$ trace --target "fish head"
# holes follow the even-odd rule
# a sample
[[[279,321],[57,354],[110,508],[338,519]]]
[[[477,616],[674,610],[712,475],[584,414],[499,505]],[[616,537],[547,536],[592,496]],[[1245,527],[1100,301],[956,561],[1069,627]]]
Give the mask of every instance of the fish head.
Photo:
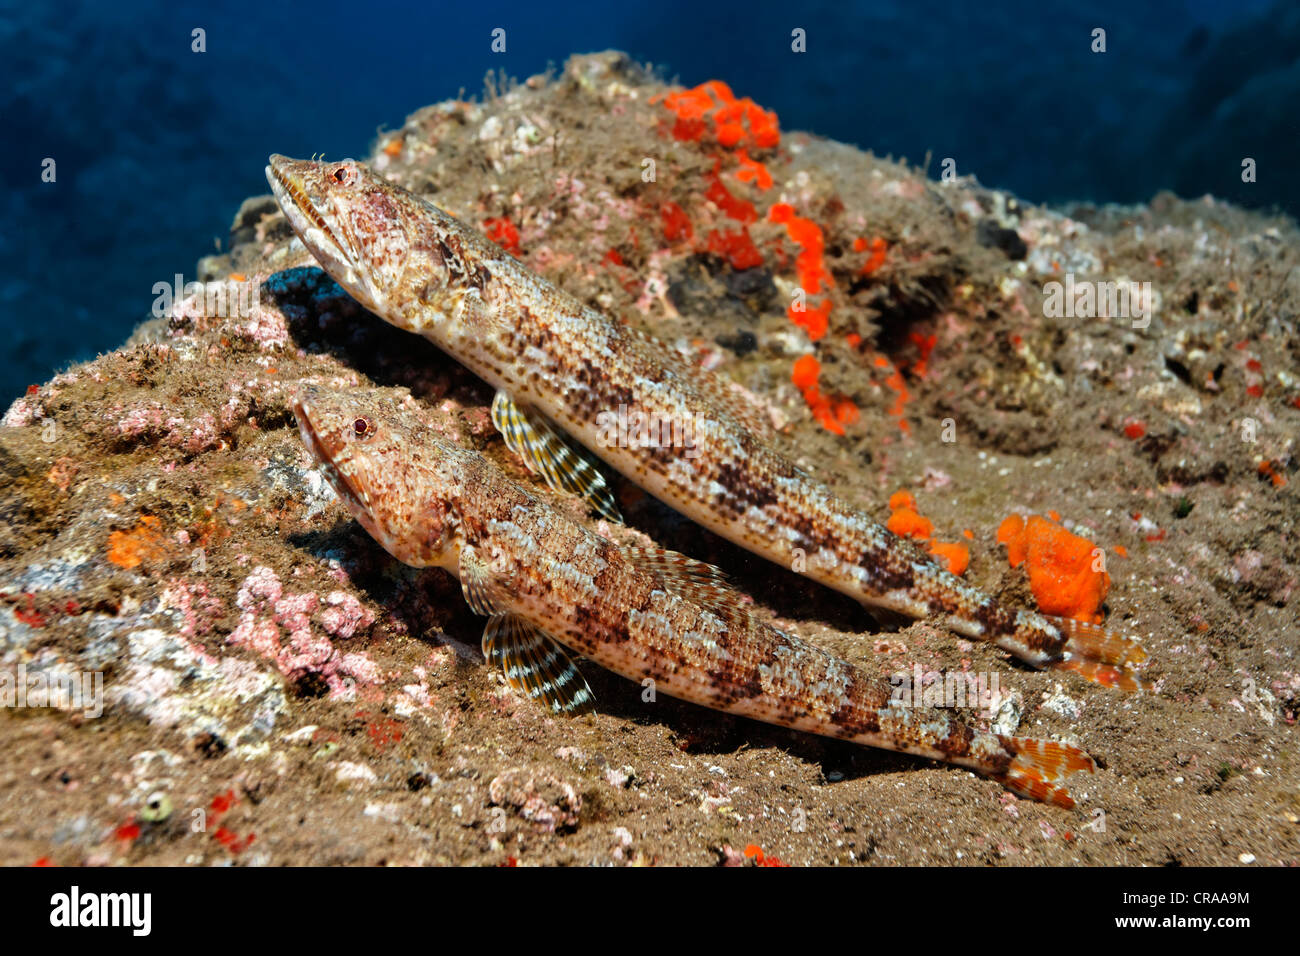
[[[437,435],[412,412],[379,392],[356,389],[344,391],[304,385],[292,399],[292,407],[304,444],[335,492],[356,520],[394,557],[411,566],[455,567],[459,557],[457,508],[460,460],[471,453]]]
[[[279,205],[297,235],[327,273],[363,306],[384,318],[390,318],[409,284],[413,239],[410,224],[419,220],[411,206],[422,204],[422,200],[379,177],[366,165],[350,159],[331,162],[293,159],[273,153],[266,168],[266,176]]]
[[[391,324],[436,340],[461,336],[481,337],[496,304],[498,274],[517,271],[516,259],[480,233],[423,198],[381,177],[367,165],[350,159],[333,162],[291,159],[277,154],[271,156],[265,172],[277,202],[300,239],[325,271],[362,305]]]

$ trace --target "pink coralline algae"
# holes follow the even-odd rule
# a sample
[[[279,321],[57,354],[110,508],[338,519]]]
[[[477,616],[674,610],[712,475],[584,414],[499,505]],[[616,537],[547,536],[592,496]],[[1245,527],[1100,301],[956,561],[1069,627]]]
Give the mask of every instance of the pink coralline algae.
[[[152,404],[150,405],[133,408],[120,418],[116,424],[116,429],[121,436],[128,438],[137,438],[146,433],[161,429],[163,425],[163,411],[160,405]]]
[[[340,591],[334,591],[325,599],[329,606],[320,613],[320,622],[327,632],[336,638],[347,639],[352,638],[358,629],[369,627],[374,621],[374,615],[360,603],[356,596]]]
[[[25,398],[20,398],[11,405],[0,424],[7,427],[26,427],[43,416],[40,402],[32,402]]]
[[[203,413],[191,420],[171,414],[157,402],[134,406],[120,413],[111,429],[120,437],[133,440],[156,439],[160,444],[194,454],[222,447],[223,441],[216,419],[209,413]]]
[[[353,700],[356,684],[374,685],[382,681],[382,675],[377,665],[364,653],[340,653],[326,636],[314,633],[311,617],[321,603],[315,593],[285,593],[277,575],[269,567],[259,566],[250,573],[239,589],[236,602],[243,611],[239,624],[226,640],[228,644],[246,647],[273,661],[286,678],[296,681],[313,674],[323,679],[333,699]],[[334,592],[326,599],[329,605],[321,615],[321,626],[336,637],[347,638],[374,621],[373,615],[354,598],[341,592]]]
[[[211,594],[207,585],[203,583],[188,583],[178,579],[172,579],[163,595],[163,606],[175,609],[181,616],[180,633],[186,638],[191,639],[210,632],[213,628],[215,619],[223,613],[223,603]]]
[[[581,796],[573,786],[544,770],[517,768],[510,769],[491,780],[488,789],[490,803],[496,806],[512,808],[519,816],[547,832],[577,827],[583,802]]]
[[[182,434],[169,436],[169,444],[175,441],[175,447],[193,454],[206,450],[220,447],[222,442],[217,430],[216,422],[211,414],[203,413],[191,422],[188,429]]]
[[[259,306],[254,308],[248,322],[239,327],[239,332],[264,349],[271,349],[283,346],[288,342],[289,335],[288,328],[284,315],[277,310]]]

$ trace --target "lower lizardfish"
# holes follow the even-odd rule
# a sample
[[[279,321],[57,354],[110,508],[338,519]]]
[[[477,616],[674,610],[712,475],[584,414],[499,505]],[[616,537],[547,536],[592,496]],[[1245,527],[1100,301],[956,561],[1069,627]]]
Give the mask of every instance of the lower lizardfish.
[[[578,714],[593,709],[593,694],[568,653],[573,652],[657,692],[725,712],[825,736],[956,764],[997,780],[1016,793],[1069,808],[1074,803],[1063,781],[1075,771],[1096,769],[1093,760],[1081,749],[1064,743],[978,731],[935,707],[899,704],[888,681],[760,620],[714,567],[670,551],[621,547],[590,531],[515,482],[483,456],[439,437],[410,410],[374,392],[339,392],[306,387],[294,399],[293,408],[304,443],[348,510],[393,557],[413,567],[439,566],[459,578],[464,597],[474,612],[489,617],[481,643],[487,661],[501,668],[508,683],[557,714]]]
[[[1005,606],[941,567],[912,542],[894,534],[778,452],[771,424],[724,379],[691,365],[670,347],[607,317],[563,292],[469,226],[354,161],[308,162],[272,155],[266,174],[284,215],[321,266],[363,306],[397,327],[422,334],[498,389],[491,415],[509,447],[554,488],[583,494],[598,512],[612,518],[618,515],[610,489],[598,471],[566,444],[564,432],[662,501],[736,544],[873,606],[941,622],[963,636],[993,643],[1036,667],[1065,669],[1104,685],[1135,691],[1147,685],[1134,668],[1148,656],[1139,643],[1096,626]],[[630,420],[655,423],[657,433],[675,436],[670,442],[631,440],[619,423]]]

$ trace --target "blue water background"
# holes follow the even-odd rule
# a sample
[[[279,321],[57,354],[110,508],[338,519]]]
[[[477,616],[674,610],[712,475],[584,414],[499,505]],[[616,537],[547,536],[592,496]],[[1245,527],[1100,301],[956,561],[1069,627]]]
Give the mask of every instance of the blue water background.
[[[201,3],[125,0],[113,4],[0,3],[0,166],[6,187],[0,197],[0,406],[49,374],[121,343],[150,310],[155,282],[194,278],[195,259],[216,249],[243,197],[267,191],[262,172],[267,154],[354,156],[367,152],[380,125],[398,126],[409,112],[438,100],[480,93],[489,68],[523,79],[575,53],[620,48],[690,85],[716,77],[778,113],[783,130],[804,129],[916,162],[953,156],[962,172],[1037,201],[1139,202],[1166,188],[1188,197],[1210,193],[1252,206],[1300,213],[1300,177],[1294,176],[1300,118],[1300,4],[1270,0],[1046,3],[836,2],[735,4],[664,0],[649,3],[319,2]],[[1242,184],[1239,164],[1246,155],[1258,160],[1258,182]],[[808,53],[789,52],[794,27],[807,30]],[[1107,29],[1107,53],[1089,52],[1094,27]],[[491,30],[506,29],[507,52],[490,52]],[[191,30],[206,30],[206,53],[191,52]],[[57,182],[40,181],[44,158],[57,161]]]

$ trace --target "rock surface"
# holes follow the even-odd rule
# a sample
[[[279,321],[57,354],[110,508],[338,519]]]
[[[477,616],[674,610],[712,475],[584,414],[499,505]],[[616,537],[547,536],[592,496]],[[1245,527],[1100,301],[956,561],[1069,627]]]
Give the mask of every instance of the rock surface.
[[[1145,640],[1159,692],[1135,698],[1024,669],[933,624],[874,620],[854,603],[729,546],[617,479],[628,528],[600,529],[626,543],[657,543],[721,565],[781,625],[882,672],[966,670],[997,676],[1004,693],[998,717],[1029,733],[1074,741],[1106,761],[1073,814],[1021,801],[973,774],[732,718],[662,698],[645,704],[637,686],[585,665],[600,712],[574,722],[547,718],[482,666],[477,620],[448,576],[397,565],[352,522],[308,463],[286,403],[299,382],[406,390],[447,428],[528,482],[489,425],[490,390],[445,355],[360,310],[312,261],[267,196],[248,200],[232,226],[230,253],[200,262],[205,295],[188,295],[118,349],[33,389],[9,408],[0,431],[0,672],[22,676],[29,699],[0,706],[0,861],[7,863],[853,863],[1295,864],[1300,796],[1295,721],[1300,704],[1295,438],[1300,428],[1297,235],[1293,222],[1163,195],[1145,207],[1034,209],[967,179],[946,182],[814,136],[784,132],[775,145],[761,107],[731,124],[720,87],[679,96],[616,53],[574,58],[560,75],[509,86],[481,103],[440,102],[380,138],[370,162],[383,174],[473,222],[561,286],[734,378],[768,405],[791,455],[883,521],[890,492],[907,488],[948,538],[970,529],[971,581],[1022,606],[1033,602],[1020,571],[1009,570],[993,533],[1007,513],[1054,511],[1108,553],[1108,624]],[[1050,282],[1148,282],[1125,315],[1057,315]],[[88,696],[44,707],[32,689],[75,678]],[[806,313],[788,311],[798,285],[808,289]]]

